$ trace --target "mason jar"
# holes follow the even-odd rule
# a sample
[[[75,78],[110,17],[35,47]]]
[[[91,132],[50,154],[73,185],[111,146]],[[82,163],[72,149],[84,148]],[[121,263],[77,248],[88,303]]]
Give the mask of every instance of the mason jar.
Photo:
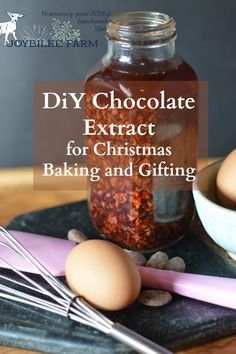
[[[132,108],[132,101],[140,97],[147,99],[161,93],[174,97],[181,96],[197,97],[197,77],[195,71],[175,52],[176,24],[173,18],[159,12],[128,12],[111,17],[108,24],[107,33],[108,49],[101,61],[90,73],[85,81],[86,101],[85,108],[86,118],[91,120],[95,134],[86,136],[88,151],[87,163],[89,167],[97,166],[101,172],[99,180],[89,182],[89,211],[94,225],[102,237],[109,239],[125,248],[146,252],[163,249],[182,238],[189,226],[193,215],[194,207],[191,189],[191,180],[196,167],[197,147],[197,110],[160,110],[150,107],[140,110],[136,106]],[[150,132],[145,134],[119,134],[113,135],[110,128],[112,124],[126,127],[130,124],[137,128],[141,126]],[[129,107],[120,106],[118,98],[123,102],[126,97]],[[99,132],[99,126],[105,127],[109,135]],[[155,127],[157,134],[151,134],[151,127]],[[97,100],[95,106],[93,99],[96,95]],[[107,169],[114,172],[106,173]]]

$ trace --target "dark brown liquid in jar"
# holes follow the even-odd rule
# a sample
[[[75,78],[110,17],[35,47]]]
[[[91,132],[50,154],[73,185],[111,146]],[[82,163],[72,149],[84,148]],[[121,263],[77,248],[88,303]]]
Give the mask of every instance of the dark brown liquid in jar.
[[[108,166],[118,166],[127,167],[131,161],[135,174],[130,177],[101,177],[99,181],[90,183],[89,211],[93,222],[100,234],[127,248],[143,251],[150,251],[163,248],[175,242],[183,236],[191,221],[194,207],[191,189],[159,186],[154,176],[143,177],[138,174],[138,166],[142,163],[157,163],[162,160],[186,167],[196,165],[197,115],[191,115],[186,119],[182,119],[176,114],[154,115],[152,110],[124,109],[109,108],[102,110],[96,109],[91,103],[91,98],[98,92],[107,92],[114,90],[118,97],[124,97],[124,87],[129,89],[133,97],[140,95],[138,87],[145,83],[145,95],[153,98],[155,89],[161,88],[163,83],[170,81],[184,81],[186,91],[195,95],[193,84],[197,79],[195,72],[183,59],[176,55],[174,49],[175,25],[172,19],[165,15],[145,12],[125,14],[110,20],[112,24],[108,27],[109,49],[99,68],[87,78],[85,88],[87,92],[86,109],[86,117],[95,119],[97,124],[126,124],[130,123],[139,124],[151,122],[164,125],[166,134],[159,143],[154,136],[112,136],[96,135],[87,137],[87,144],[89,148],[88,161],[89,166],[99,166],[102,170]],[[172,146],[173,156],[111,156],[99,157],[93,153],[93,145],[100,142],[107,143],[108,141],[114,146],[150,146],[160,144],[165,147]],[[154,42],[149,44],[145,30],[148,21],[154,21],[152,27]],[[162,22],[166,23],[166,37],[157,31],[159,17]],[[122,34],[121,23],[126,23],[130,28],[130,33]],[[135,21],[141,21],[144,33],[135,33],[141,26],[134,26]],[[144,41],[139,42],[140,36]]]

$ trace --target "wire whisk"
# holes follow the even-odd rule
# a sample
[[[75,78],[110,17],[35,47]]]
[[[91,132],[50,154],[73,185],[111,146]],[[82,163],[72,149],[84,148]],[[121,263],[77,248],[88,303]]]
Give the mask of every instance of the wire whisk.
[[[0,278],[2,281],[0,284],[0,297],[10,300],[29,305],[66,317],[71,320],[89,326],[102,332],[124,343],[139,353],[152,354],[171,354],[171,352],[155,343],[142,336],[122,325],[109,319],[89,304],[82,298],[77,296],[58,279],[54,276],[13,236],[4,228],[0,225],[0,235],[5,240],[0,242],[0,246],[8,248],[22,258],[38,271],[39,275],[45,280],[45,286],[39,283],[29,276],[16,268],[5,260],[0,257],[0,265],[13,271],[14,276],[0,272]]]

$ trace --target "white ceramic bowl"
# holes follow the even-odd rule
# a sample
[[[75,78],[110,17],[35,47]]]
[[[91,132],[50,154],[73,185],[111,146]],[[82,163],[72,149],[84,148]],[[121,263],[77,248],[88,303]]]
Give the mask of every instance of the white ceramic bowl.
[[[226,250],[231,257],[236,260],[236,211],[225,208],[220,205],[217,199],[216,190],[216,177],[223,160],[220,160],[202,169],[197,175],[196,179],[193,183],[193,194],[195,201],[197,211],[201,221],[205,229],[209,235],[215,242],[217,244]]]

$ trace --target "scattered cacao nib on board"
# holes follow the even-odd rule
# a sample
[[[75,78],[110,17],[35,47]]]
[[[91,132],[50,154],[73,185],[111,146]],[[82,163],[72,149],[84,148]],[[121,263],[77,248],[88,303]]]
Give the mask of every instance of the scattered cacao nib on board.
[[[170,270],[178,272],[185,272],[186,268],[186,265],[184,261],[181,257],[179,257],[177,256],[172,258],[165,264],[164,269],[166,270]]]
[[[161,290],[145,290],[141,292],[138,298],[138,300],[141,304],[152,307],[160,307],[165,305],[171,302],[172,298],[172,296],[169,292]]]
[[[166,252],[159,251],[155,253],[149,258],[149,259],[146,264],[147,267],[155,268],[159,269],[163,269],[169,260],[169,258]]]
[[[70,229],[67,234],[67,236],[68,240],[69,240],[73,241],[77,243],[81,243],[87,240],[88,240],[88,236],[86,235],[82,232],[77,229]]]
[[[147,260],[145,256],[141,253],[130,250],[125,249],[125,250],[138,266],[144,266],[146,264]]]

